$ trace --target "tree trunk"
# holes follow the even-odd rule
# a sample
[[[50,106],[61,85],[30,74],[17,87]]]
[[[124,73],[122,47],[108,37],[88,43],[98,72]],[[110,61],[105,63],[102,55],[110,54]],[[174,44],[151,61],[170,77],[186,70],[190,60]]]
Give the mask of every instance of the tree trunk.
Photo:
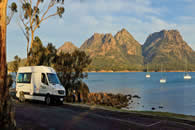
[[[29,40],[27,43],[27,57],[26,64],[27,66],[31,65],[30,61],[29,57],[30,59],[30,54],[32,47],[32,45],[34,41],[34,33],[35,32],[31,31],[31,35],[30,48],[29,47]]]
[[[13,108],[11,102],[11,100],[9,94],[9,89],[7,85],[7,72],[6,55],[6,30],[7,22],[6,24],[7,13],[6,15],[7,4],[8,0],[0,0],[0,129],[14,129],[15,127]]]

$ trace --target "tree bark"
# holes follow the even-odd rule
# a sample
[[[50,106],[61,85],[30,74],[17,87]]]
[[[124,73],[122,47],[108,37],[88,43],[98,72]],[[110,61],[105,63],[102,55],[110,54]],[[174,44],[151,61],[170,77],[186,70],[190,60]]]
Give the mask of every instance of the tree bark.
[[[9,95],[9,89],[7,85],[7,72],[6,55],[6,34],[7,20],[6,22],[7,15],[6,10],[7,12],[7,4],[8,0],[0,0],[0,129],[13,129],[15,128],[15,124],[14,117],[13,109],[10,96]]]

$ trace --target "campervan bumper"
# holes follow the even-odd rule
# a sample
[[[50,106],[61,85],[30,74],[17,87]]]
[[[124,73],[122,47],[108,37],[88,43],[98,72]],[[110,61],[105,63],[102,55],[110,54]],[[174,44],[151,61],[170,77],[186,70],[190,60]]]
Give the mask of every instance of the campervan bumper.
[[[51,98],[55,101],[59,102],[59,101],[63,102],[65,97],[66,96],[55,95],[51,95]]]

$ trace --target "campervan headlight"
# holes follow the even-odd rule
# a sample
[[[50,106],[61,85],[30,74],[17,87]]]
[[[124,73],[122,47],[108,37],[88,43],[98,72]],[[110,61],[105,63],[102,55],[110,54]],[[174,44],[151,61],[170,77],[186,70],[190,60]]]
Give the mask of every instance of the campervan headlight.
[[[55,94],[59,95],[58,94],[58,90],[55,90]]]
[[[54,92],[58,95],[65,95],[65,91],[63,90],[57,90]]]

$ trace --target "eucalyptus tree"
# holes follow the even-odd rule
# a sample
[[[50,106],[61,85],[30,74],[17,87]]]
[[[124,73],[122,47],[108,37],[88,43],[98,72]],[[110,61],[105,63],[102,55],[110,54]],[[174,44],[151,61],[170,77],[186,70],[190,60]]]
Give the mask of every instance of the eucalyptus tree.
[[[17,12],[17,5],[14,3],[13,3],[8,7],[12,10],[10,10],[10,14],[11,15],[7,16],[7,8],[8,0],[0,0],[0,129],[4,129],[7,128],[11,129],[15,127],[14,119],[14,115],[12,109],[12,107],[9,101],[10,101],[9,92],[7,84],[7,73],[6,54],[6,39],[7,25],[9,24],[14,13]]]
[[[64,2],[64,0],[46,0],[48,1],[40,0],[18,0],[20,1],[19,5],[20,3],[19,19],[20,17],[21,24],[19,24],[25,37],[27,41],[27,59],[28,61],[29,52],[33,45],[33,44],[35,33],[42,23],[50,18],[55,16],[59,16],[61,18],[63,13],[65,11],[63,6]],[[54,8],[56,8],[55,12],[54,9]]]

